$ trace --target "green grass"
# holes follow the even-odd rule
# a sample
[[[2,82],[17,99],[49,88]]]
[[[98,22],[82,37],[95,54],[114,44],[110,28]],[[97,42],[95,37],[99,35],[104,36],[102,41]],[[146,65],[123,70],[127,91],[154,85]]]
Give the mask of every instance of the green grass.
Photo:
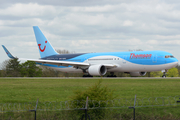
[[[74,91],[79,90],[84,90],[93,85],[101,78],[93,79],[68,79],[64,78],[64,79],[43,78],[37,79],[39,78],[0,78],[0,103],[20,103],[31,102],[35,103],[38,98],[40,102],[51,101],[64,101],[69,100],[74,95]],[[138,99],[153,97],[158,97],[165,96],[163,97],[174,96],[180,96],[180,79],[172,79],[168,78],[164,79],[145,79],[141,78],[131,79],[125,79],[102,79],[102,85],[107,86],[115,91],[115,95],[119,98],[125,98],[129,99],[134,97],[136,94]],[[154,118],[163,119],[172,119],[179,118],[179,104],[178,106],[174,106],[150,107],[146,108],[144,107],[140,108],[136,108],[136,118],[139,119],[156,119]],[[105,117],[107,120],[112,119],[132,119],[132,109],[125,108],[111,109],[111,107],[109,110],[101,109],[106,112]],[[44,119],[49,118],[56,118],[63,119],[72,118],[72,115],[76,114],[76,110],[74,110],[75,114],[70,111],[38,111],[37,115],[40,120],[45,116]],[[15,119],[26,119],[26,116],[33,119],[33,113],[25,112],[13,112],[11,113],[0,113],[0,119],[9,119],[9,115],[10,116]],[[96,119],[97,116],[91,115],[92,118]],[[37,105],[40,107],[40,104]],[[79,116],[76,117],[79,119]]]
[[[0,91],[0,103],[6,103],[11,102],[9,103],[20,102],[29,102],[36,101],[39,97],[39,101],[43,102],[46,101],[63,101],[70,100],[70,97],[75,94],[74,93],[75,90],[84,90],[91,86],[99,80],[97,79],[56,79],[48,78],[50,79],[44,78],[46,79],[26,78],[1,78],[0,81],[0,86],[1,84]],[[180,79],[102,79],[102,85],[107,86],[115,91],[115,95],[119,98],[134,98],[135,94],[137,95],[137,98],[154,97],[169,96],[173,96],[180,95]]]

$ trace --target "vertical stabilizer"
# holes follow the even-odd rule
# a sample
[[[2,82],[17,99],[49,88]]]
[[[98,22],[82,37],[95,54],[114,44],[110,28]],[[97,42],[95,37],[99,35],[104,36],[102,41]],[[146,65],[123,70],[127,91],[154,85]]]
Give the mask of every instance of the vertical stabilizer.
[[[38,26],[33,26],[34,31],[37,43],[41,58],[43,58],[49,56],[58,54],[54,49],[47,39],[46,38],[41,31]]]

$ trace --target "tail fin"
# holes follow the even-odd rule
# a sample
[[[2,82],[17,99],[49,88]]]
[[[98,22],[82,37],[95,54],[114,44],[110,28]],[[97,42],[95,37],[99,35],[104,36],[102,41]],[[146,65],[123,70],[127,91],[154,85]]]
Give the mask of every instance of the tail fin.
[[[41,31],[38,26],[33,26],[34,31],[36,39],[40,54],[41,58],[43,58],[49,56],[58,54],[54,49],[46,38]]]

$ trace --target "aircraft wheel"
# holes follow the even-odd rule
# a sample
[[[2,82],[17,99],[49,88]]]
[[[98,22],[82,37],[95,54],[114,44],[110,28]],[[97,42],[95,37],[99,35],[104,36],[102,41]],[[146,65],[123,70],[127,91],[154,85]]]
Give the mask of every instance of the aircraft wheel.
[[[115,75],[113,75],[113,77],[118,77]]]
[[[83,75],[83,77],[94,77],[91,75]]]
[[[94,77],[92,75],[88,75],[88,77]]]
[[[162,78],[166,78],[166,75],[163,75]]]

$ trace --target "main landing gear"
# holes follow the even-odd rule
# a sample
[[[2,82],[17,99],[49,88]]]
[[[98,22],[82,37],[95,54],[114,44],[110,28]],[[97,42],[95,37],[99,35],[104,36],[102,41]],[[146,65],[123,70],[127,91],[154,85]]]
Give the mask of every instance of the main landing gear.
[[[114,72],[110,72],[111,75],[106,76],[109,77],[116,77],[118,76],[114,75]]]
[[[162,70],[163,73],[162,78],[166,78],[166,72],[168,72],[168,70]]]
[[[166,78],[166,73],[164,72],[162,76],[162,78]]]

